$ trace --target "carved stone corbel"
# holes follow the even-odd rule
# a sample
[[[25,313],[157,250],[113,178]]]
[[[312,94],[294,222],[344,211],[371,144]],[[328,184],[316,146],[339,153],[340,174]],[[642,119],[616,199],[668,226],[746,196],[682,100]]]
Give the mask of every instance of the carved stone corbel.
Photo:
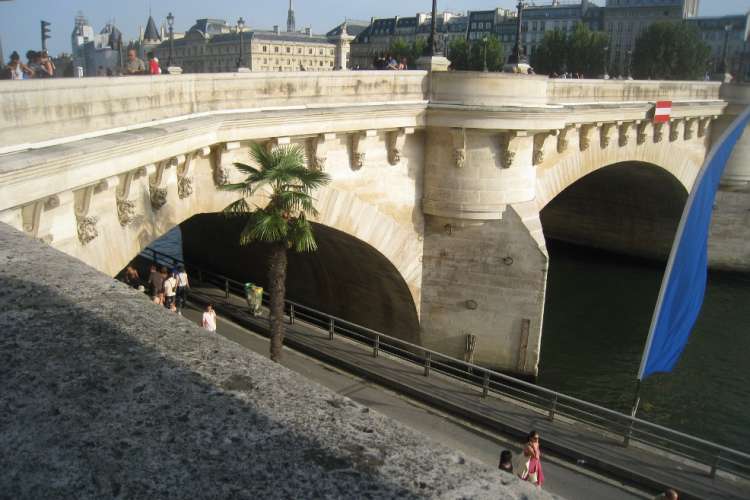
[[[319,171],[325,171],[327,162],[327,157],[329,149],[332,145],[336,135],[335,133],[324,133],[310,138],[309,144],[310,148],[309,163],[311,169]]]
[[[616,124],[614,123],[603,123],[597,123],[600,135],[600,148],[605,149],[610,146],[611,141],[612,131]]]
[[[679,138],[679,131],[682,120],[678,119],[674,119],[669,121],[669,142],[676,142]]]
[[[655,122],[657,123],[653,123],[653,129],[654,133],[653,137],[654,143],[659,143],[663,141],[664,123],[662,122]]]
[[[282,147],[289,146],[291,143],[291,137],[276,137],[274,138],[270,138],[266,144],[266,148],[268,153],[272,153],[276,149]]]
[[[631,122],[618,122],[618,145],[621,147],[625,147],[629,144],[630,134],[633,123]]]
[[[118,219],[122,227],[130,225],[134,221],[136,216],[135,207],[135,202],[129,199],[133,180],[138,176],[138,171],[133,171],[120,175],[119,182],[116,192],[116,203]]]
[[[192,152],[186,155],[184,162],[178,163],[177,168],[177,179],[178,197],[183,200],[193,194],[193,166],[195,157],[200,153],[197,150],[196,152]]]
[[[532,165],[538,165],[544,162],[544,148],[547,138],[554,135],[558,134],[557,130],[545,132],[535,134],[533,138],[533,146]]]
[[[500,134],[501,158],[501,164],[502,168],[509,168],[513,165],[517,152],[518,143],[520,138],[528,137],[528,131],[513,130],[511,131],[507,131]]]
[[[410,135],[414,133],[414,128],[399,128],[398,130],[389,132],[387,135],[388,153],[388,160],[391,165],[396,165],[400,162],[407,135]]]
[[[561,154],[565,153],[568,149],[569,145],[569,140],[568,135],[575,127],[566,127],[558,131],[556,148],[558,153]]]
[[[167,168],[171,160],[163,161],[156,165],[154,171],[149,176],[149,192],[151,205],[154,210],[159,210],[166,204],[168,192],[166,186],[164,186],[164,172]]]
[[[213,155],[213,179],[216,186],[222,186],[228,184],[229,180],[229,173],[227,167],[225,167],[223,163],[225,158],[226,153],[240,148],[240,142],[229,142],[224,144],[218,144],[212,147]]]
[[[649,124],[649,122],[645,120],[637,122],[637,137],[636,137],[638,145],[642,145],[646,142],[647,138],[647,134],[646,130]]]
[[[368,144],[370,139],[377,136],[377,130],[365,130],[352,133],[351,136],[351,145],[352,151],[351,164],[352,170],[358,170],[364,167],[366,160],[366,153]]]
[[[457,168],[463,168],[466,163],[466,132],[464,128],[452,128],[450,132],[451,133],[451,137],[453,156],[453,162]]]
[[[76,220],[77,234],[79,240],[81,244],[86,245],[98,237],[98,230],[96,226],[98,222],[98,217],[89,215],[90,206],[96,187],[92,185],[78,190],[74,191],[74,211]]]
[[[695,132],[695,124],[697,120],[696,118],[689,118],[684,120],[684,140],[689,141],[687,140],[692,140]]]
[[[713,117],[703,117],[699,118],[698,135],[699,139],[705,137],[708,133],[710,126]]]
[[[591,134],[595,126],[594,124],[581,124],[579,127],[579,148],[581,152],[589,150],[591,139]]]

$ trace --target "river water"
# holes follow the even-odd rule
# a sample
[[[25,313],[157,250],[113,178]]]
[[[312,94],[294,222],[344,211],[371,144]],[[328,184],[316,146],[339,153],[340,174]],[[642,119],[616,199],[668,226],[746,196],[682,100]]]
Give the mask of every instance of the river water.
[[[543,332],[539,384],[616,410],[629,411],[634,397],[635,380],[663,273],[664,265],[574,246],[549,241],[550,265]],[[750,348],[750,275],[711,272],[701,314],[681,359],[672,373],[656,375],[646,380],[642,389],[641,418],[743,451],[750,452],[750,363],[747,358]]]
[[[613,409],[628,412],[634,396],[636,375],[661,281],[664,265],[551,241],[548,245],[550,258],[539,380],[540,385]],[[710,272],[703,309],[688,346],[673,373],[655,375],[646,381],[642,390],[641,418],[750,453],[750,362],[746,359],[750,349],[750,275]],[[150,246],[169,255],[182,258],[182,240],[178,227]]]

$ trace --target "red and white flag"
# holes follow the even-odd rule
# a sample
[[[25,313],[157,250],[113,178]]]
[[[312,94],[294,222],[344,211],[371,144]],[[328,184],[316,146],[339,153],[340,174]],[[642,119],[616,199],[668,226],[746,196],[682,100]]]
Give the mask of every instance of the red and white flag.
[[[654,123],[665,123],[669,121],[671,115],[672,109],[672,101],[657,101],[656,103],[654,115]]]

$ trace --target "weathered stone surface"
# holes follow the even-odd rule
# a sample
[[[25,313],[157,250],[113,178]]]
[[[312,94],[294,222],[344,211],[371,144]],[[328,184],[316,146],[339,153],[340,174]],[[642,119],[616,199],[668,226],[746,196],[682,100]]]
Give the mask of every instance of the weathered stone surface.
[[[0,440],[0,496],[11,498],[344,498],[551,498],[548,494],[476,463],[344,397],[339,396],[231,342],[208,333],[146,300],[142,295],[75,260],[0,223]]]

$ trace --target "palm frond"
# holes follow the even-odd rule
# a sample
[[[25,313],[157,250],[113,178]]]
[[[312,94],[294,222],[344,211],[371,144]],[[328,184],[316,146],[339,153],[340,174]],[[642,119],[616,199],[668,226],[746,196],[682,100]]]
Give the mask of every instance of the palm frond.
[[[238,162],[234,162],[234,167],[241,172],[246,174],[251,177],[261,176],[261,171],[252,166]]]
[[[289,246],[297,252],[311,252],[317,250],[317,246],[311,225],[304,216],[302,216],[290,221],[289,236],[288,235]]]
[[[233,217],[246,216],[253,213],[245,198],[240,198],[240,199],[232,203],[225,208],[222,212],[228,217]]]
[[[288,227],[287,221],[278,212],[264,211],[256,211],[254,214],[252,227],[249,227],[247,234],[243,234],[240,243],[243,244],[243,237],[248,241],[261,241],[270,243],[284,241],[287,239]]]

